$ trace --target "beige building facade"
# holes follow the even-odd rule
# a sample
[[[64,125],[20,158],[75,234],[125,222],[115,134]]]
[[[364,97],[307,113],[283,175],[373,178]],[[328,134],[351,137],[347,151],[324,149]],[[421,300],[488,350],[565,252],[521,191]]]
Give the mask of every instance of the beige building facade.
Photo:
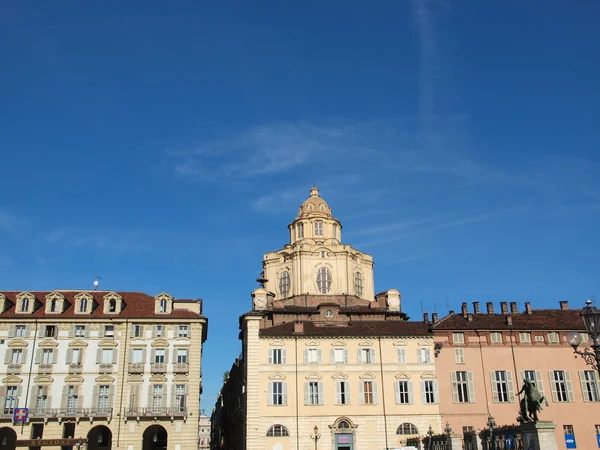
[[[0,358],[5,359],[0,371],[0,440],[6,448],[25,447],[71,448],[145,450],[174,450],[197,449],[198,441],[199,398],[202,389],[201,368],[202,347],[207,335],[207,320],[202,314],[202,300],[180,300],[164,293],[153,297],[144,293],[99,291],[55,291],[51,292],[0,292]],[[27,421],[19,422],[22,415],[20,408],[28,408]]]

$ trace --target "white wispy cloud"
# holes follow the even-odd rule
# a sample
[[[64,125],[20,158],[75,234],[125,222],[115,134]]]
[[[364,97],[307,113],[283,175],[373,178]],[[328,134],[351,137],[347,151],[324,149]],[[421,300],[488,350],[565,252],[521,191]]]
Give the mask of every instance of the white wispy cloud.
[[[83,247],[120,252],[128,252],[144,250],[147,246],[139,232],[108,230],[83,230],[73,226],[63,226],[42,234],[42,238],[46,243],[55,244],[66,245],[74,247]]]
[[[12,233],[16,233],[20,231],[25,223],[24,220],[12,214],[6,212],[0,211],[0,229]]]

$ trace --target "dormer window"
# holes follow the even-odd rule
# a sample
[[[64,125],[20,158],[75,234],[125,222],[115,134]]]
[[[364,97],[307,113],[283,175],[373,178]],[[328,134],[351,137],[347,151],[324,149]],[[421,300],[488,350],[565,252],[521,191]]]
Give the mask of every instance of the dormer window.
[[[173,308],[172,305],[173,301],[173,297],[165,293],[162,293],[154,298],[155,303],[154,314],[170,314]]]
[[[57,312],[58,310],[58,300],[54,299],[51,300],[50,312]]]
[[[115,299],[111,299],[109,302],[109,306],[108,311],[111,312],[116,312],[116,301]]]
[[[159,303],[159,312],[163,313],[167,312],[167,300],[165,299],[161,299]]]
[[[23,298],[21,302],[21,312],[29,312],[29,298]]]
[[[52,313],[61,313],[64,309],[64,302],[65,300],[63,295],[55,291],[49,294],[45,298],[46,302],[45,311],[47,314]]]
[[[315,236],[323,236],[323,222],[321,221],[315,221],[314,226]]]
[[[122,297],[115,292],[111,292],[106,294],[103,298],[104,302],[103,311],[106,314],[118,314],[122,312],[124,306],[123,304]]]
[[[86,298],[82,298],[80,302],[80,306],[79,311],[82,312],[86,312],[87,310],[87,305],[88,303]]]

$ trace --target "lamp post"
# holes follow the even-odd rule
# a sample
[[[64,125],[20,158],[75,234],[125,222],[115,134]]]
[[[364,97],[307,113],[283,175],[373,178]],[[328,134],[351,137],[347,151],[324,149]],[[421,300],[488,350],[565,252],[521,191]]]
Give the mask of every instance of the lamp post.
[[[317,450],[317,443],[320,438],[321,438],[321,434],[319,432],[318,427],[316,424],[311,435],[310,436],[311,440],[313,440],[315,444],[315,450]]]
[[[581,335],[576,331],[569,332],[567,338],[568,343],[572,346],[575,354],[581,356],[587,364],[593,366],[600,376],[600,310],[592,305],[592,301],[588,299],[584,308],[581,314],[585,328],[590,338],[592,351],[587,349],[581,350],[577,349],[582,341]]]

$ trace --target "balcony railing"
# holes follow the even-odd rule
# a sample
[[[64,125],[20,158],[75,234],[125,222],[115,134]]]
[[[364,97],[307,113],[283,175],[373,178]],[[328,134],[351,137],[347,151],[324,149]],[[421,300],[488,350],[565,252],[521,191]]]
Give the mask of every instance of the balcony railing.
[[[22,364],[18,363],[12,363],[7,365],[7,374],[20,374],[21,372],[21,368]]]
[[[125,412],[126,417],[148,417],[167,416],[180,417],[187,416],[187,408],[183,407],[139,407],[135,408],[128,408]]]
[[[141,374],[144,373],[144,363],[129,363],[129,373]]]
[[[151,363],[151,372],[154,373],[166,373],[167,369],[167,364],[163,363]]]
[[[41,407],[33,407],[29,409],[29,416],[33,418],[43,418],[86,417],[111,417],[113,413],[113,408],[71,408],[61,409]]]
[[[189,371],[189,364],[187,363],[175,363],[173,366],[173,372],[176,373],[188,373]]]
[[[52,364],[50,363],[40,363],[38,366],[38,373],[43,374],[48,374],[52,373]]]
[[[112,373],[113,368],[113,364],[111,363],[101,363],[99,367],[99,373]]]
[[[69,364],[69,373],[72,374],[77,374],[82,373],[82,364],[80,363],[73,363]]]

